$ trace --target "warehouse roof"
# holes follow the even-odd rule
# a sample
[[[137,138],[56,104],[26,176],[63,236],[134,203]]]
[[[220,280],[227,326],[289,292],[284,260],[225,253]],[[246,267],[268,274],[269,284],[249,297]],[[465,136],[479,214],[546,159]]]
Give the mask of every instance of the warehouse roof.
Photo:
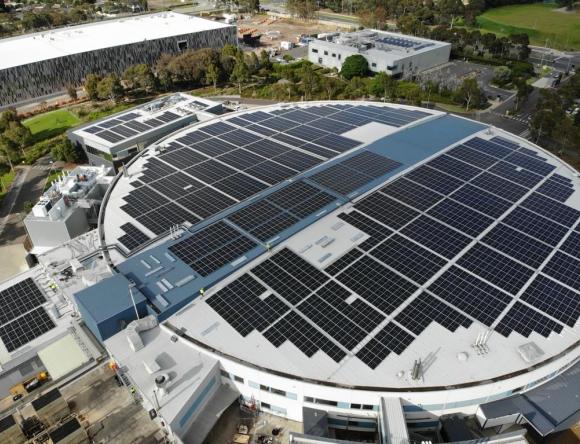
[[[142,42],[148,40],[152,40],[204,31],[231,26],[221,23],[183,14],[171,12],[162,12],[80,25],[4,39],[0,40],[0,70],[13,67],[90,51]]]

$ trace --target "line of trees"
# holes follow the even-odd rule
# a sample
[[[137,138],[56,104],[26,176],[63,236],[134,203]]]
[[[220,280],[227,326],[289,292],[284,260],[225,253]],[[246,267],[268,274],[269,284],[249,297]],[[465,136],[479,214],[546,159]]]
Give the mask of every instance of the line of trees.
[[[125,95],[141,95],[161,91],[182,90],[210,86],[216,91],[218,86],[234,87],[241,96],[280,100],[351,99],[371,97],[395,101],[401,99],[407,102],[419,105],[426,100],[444,102],[463,106],[468,110],[485,106],[486,98],[476,79],[470,78],[454,83],[417,78],[415,82],[408,79],[397,80],[382,72],[370,78],[367,60],[358,54],[346,58],[340,73],[335,70],[319,67],[307,61],[273,64],[265,50],[260,53],[245,53],[235,46],[227,45],[220,51],[205,49],[185,52],[175,56],[163,55],[152,68],[142,64],[129,67],[119,78],[113,74],[102,76],[92,74],[87,76],[84,87],[91,100],[118,100]]]
[[[573,155],[578,159],[580,154],[580,74],[575,74],[557,89],[545,89],[541,90],[539,99],[532,117],[531,124],[532,134],[536,141],[543,141],[548,145]]]

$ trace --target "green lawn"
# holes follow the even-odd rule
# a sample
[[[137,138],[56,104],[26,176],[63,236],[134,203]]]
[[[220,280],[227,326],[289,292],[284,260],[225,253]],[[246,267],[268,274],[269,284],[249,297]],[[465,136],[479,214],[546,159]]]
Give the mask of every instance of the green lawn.
[[[533,45],[544,46],[547,38],[549,47],[560,49],[580,49],[580,8],[572,12],[559,12],[555,6],[536,3],[537,4],[513,5],[490,9],[476,19],[480,28],[501,34],[524,33],[528,34]]]
[[[37,115],[27,120],[23,121],[23,125],[29,128],[36,142],[38,141],[53,137],[80,123],[80,119],[68,110],[62,109]]]

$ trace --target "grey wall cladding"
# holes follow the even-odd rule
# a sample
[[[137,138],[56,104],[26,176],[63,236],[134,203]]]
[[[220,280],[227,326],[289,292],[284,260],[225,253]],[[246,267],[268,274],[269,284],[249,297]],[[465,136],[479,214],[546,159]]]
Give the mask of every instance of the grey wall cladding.
[[[80,85],[87,74],[93,73],[100,74],[114,73],[120,74],[128,67],[135,64],[144,63],[153,66],[162,54],[179,54],[178,42],[187,41],[187,46],[191,49],[210,48],[219,49],[226,44],[237,44],[236,28],[232,26],[165,38],[145,41],[137,43],[70,55],[62,57],[14,67],[0,71],[0,106],[5,106],[25,100],[43,96],[57,92],[64,91],[68,85]]]

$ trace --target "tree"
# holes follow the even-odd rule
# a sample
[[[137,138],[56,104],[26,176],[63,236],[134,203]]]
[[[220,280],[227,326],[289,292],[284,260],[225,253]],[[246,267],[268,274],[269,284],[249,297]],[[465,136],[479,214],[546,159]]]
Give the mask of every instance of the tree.
[[[122,96],[123,92],[123,88],[120,82],[118,77],[114,74],[109,74],[100,81],[97,86],[97,92],[99,99],[104,100],[108,99],[116,101]]]
[[[308,20],[313,18],[316,16],[317,8],[317,4],[316,0],[287,0],[286,5],[287,10],[290,15],[299,17],[299,18]]]
[[[314,91],[317,87],[318,79],[316,74],[312,68],[312,63],[308,62],[304,62],[304,64],[301,70],[302,88],[303,86],[304,96],[306,100],[310,100]]]
[[[260,66],[261,70],[263,70],[269,73],[272,69],[272,63],[270,59],[270,57],[267,51],[263,50],[260,53],[259,62],[260,60]]]
[[[237,83],[239,91],[240,97],[242,92],[242,85],[249,80],[250,76],[249,70],[245,62],[243,53],[240,53],[236,58],[236,62],[233,68],[232,72],[230,76],[230,80]]]
[[[1,133],[8,128],[9,122],[16,121],[20,121],[20,119],[15,108],[12,107],[7,109],[4,112],[0,113],[0,133]]]
[[[493,82],[499,86],[504,86],[510,83],[512,74],[510,69],[506,66],[497,66],[494,70]]]
[[[10,121],[7,127],[3,132],[2,136],[5,140],[5,142],[13,147],[13,149],[19,150],[24,157],[24,148],[30,143],[32,136],[30,130],[26,127],[19,121]]]
[[[67,93],[72,100],[77,100],[78,96],[76,87],[74,85],[70,84],[67,87]]]
[[[239,0],[239,6],[242,10],[253,13],[260,10],[260,1],[258,0]]]
[[[341,69],[341,76],[348,80],[352,79],[354,77],[363,77],[367,75],[369,69],[368,62],[363,56],[359,54],[355,54],[350,56],[345,59]]]
[[[125,70],[122,76],[123,81],[124,81],[129,89],[141,89],[147,92],[152,92],[155,88],[155,77],[150,67],[145,64],[137,64],[129,67]]]
[[[391,76],[384,72],[378,72],[374,77],[371,82],[370,86],[369,91],[372,95],[386,99],[388,98],[392,100],[396,94],[397,85],[397,81]]]
[[[97,89],[100,79],[100,77],[95,74],[87,74],[84,84],[84,89],[86,93],[90,100],[98,100],[98,93]]]
[[[322,88],[326,93],[328,100],[333,100],[340,89],[342,83],[335,77],[330,77],[322,76],[320,79],[320,84]]]
[[[75,145],[67,138],[63,138],[65,139],[61,143],[54,146],[51,151],[51,156],[54,160],[58,160],[63,161],[70,163],[80,163],[86,161],[86,156],[80,145]]]
[[[18,160],[18,149],[11,143],[0,133],[0,153],[7,161],[12,171],[14,170],[14,162]]]
[[[206,79],[205,77],[206,84],[212,84],[214,89],[214,94],[216,91],[217,87],[217,83],[219,79],[220,75],[219,69],[216,65],[216,64],[212,62],[208,66],[206,72]]]
[[[458,91],[459,96],[466,108],[468,112],[471,105],[476,107],[482,104],[485,99],[485,95],[484,93],[478,84],[476,79],[472,77],[464,79]]]

